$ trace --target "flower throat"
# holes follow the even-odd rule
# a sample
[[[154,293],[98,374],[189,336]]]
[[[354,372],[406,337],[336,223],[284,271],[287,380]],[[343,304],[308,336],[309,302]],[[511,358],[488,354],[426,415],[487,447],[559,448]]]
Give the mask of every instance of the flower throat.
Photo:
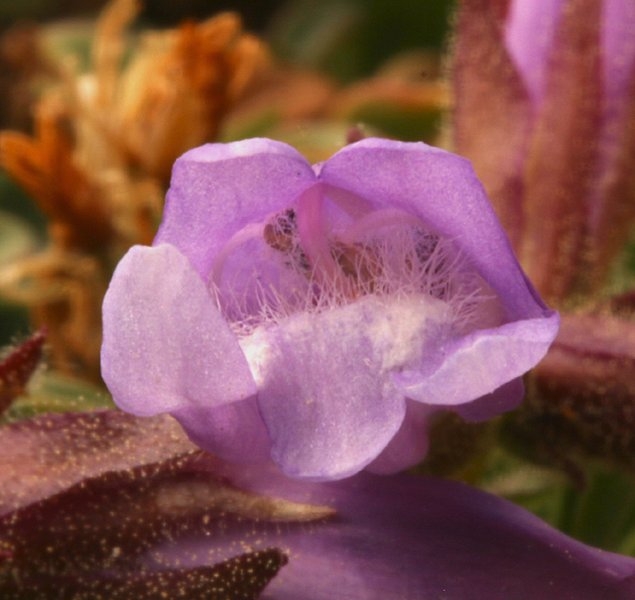
[[[271,322],[278,322],[286,316],[301,311],[318,312],[342,306],[369,295],[386,299],[422,296],[448,304],[455,329],[463,330],[473,322],[480,306],[490,296],[482,279],[471,270],[452,242],[426,229],[419,219],[399,209],[384,209],[369,211],[355,219],[339,213],[325,217],[324,202],[314,197],[271,216],[263,223],[247,225],[227,242],[212,268],[211,286],[219,306],[238,333],[247,334],[255,327]],[[243,277],[234,277],[234,286],[226,278],[232,254],[246,253],[257,259],[251,262],[251,274],[245,274],[243,261]],[[251,285],[244,285],[245,276],[251,278]],[[271,269],[277,272],[278,277],[271,277]],[[267,263],[268,269],[258,267]]]

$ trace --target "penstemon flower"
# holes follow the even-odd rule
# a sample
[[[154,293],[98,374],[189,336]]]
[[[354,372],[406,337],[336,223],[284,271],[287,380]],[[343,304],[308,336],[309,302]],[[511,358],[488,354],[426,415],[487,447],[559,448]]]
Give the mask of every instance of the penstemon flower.
[[[541,359],[556,334],[558,317],[544,306],[521,271],[482,188],[466,160],[423,144],[370,139],[348,146],[322,164],[312,167],[293,148],[273,140],[255,139],[229,144],[211,144],[189,151],[175,162],[164,218],[153,247],[134,246],[117,267],[104,302],[103,376],[120,408],[137,415],[173,414],[198,445],[231,461],[272,460],[288,475],[318,480],[343,478],[366,468],[376,472],[393,472],[415,464],[426,452],[426,428],[431,413],[450,409],[471,420],[487,419],[517,405],[523,393],[519,377]]]

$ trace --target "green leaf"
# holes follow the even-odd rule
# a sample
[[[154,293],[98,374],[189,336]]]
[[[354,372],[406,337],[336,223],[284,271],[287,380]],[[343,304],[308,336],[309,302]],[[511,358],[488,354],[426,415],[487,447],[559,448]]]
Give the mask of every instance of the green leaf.
[[[479,486],[487,491],[504,497],[520,505],[568,535],[585,543],[610,551],[631,555],[635,555],[635,487],[632,475],[612,467],[593,462],[586,464],[584,470],[585,480],[582,488],[575,485],[560,471],[537,466],[501,448],[496,448],[488,457],[487,465]]]
[[[565,502],[565,496],[570,485],[568,481],[564,475],[552,469],[543,468],[522,459],[499,447],[490,452],[479,486],[489,492],[506,498],[522,506],[557,528],[561,523]]]
[[[567,491],[565,508],[559,526],[566,533],[586,543],[616,552],[633,554],[635,538],[635,487],[632,475],[610,467],[592,463],[587,472],[587,481],[584,489],[579,491],[570,486]]]

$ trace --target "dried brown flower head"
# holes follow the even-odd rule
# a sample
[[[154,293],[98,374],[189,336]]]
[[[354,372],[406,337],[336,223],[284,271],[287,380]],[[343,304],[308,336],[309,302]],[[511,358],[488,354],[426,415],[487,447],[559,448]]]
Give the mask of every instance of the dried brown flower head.
[[[113,0],[98,18],[92,50],[92,67],[83,74],[71,60],[55,66],[58,82],[42,95],[35,109],[35,131],[32,136],[15,132],[0,132],[0,166],[33,198],[48,220],[49,246],[38,256],[27,257],[0,268],[0,294],[10,300],[27,304],[35,324],[48,327],[52,366],[98,380],[101,333],[101,301],[114,266],[124,251],[134,243],[150,244],[160,218],[164,191],[173,161],[188,148],[216,139],[222,118],[269,66],[268,51],[256,37],[243,33],[239,16],[226,12],[199,24],[190,22],[170,31],[141,33],[126,62],[123,57],[130,49],[126,30],[140,9],[137,0]]]

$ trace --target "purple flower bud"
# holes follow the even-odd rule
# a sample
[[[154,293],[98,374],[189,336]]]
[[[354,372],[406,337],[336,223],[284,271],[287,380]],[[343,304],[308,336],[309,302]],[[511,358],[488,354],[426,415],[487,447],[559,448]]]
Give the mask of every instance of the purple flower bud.
[[[567,12],[584,8],[584,0],[544,0],[538,5],[531,0],[511,0],[505,28],[505,43],[522,76],[533,102],[537,105],[543,103],[547,90],[547,77],[556,57],[552,54],[559,52],[556,41]],[[600,32],[602,84],[609,98],[625,99],[635,63],[635,36],[632,29],[635,24],[635,7],[630,0],[604,0],[598,3],[594,0],[587,5],[600,5]],[[590,55],[596,49],[588,48]]]
[[[457,23],[454,70],[456,101],[454,132],[457,151],[472,160],[534,285],[551,303],[579,302],[605,285],[611,264],[626,244],[635,221],[633,166],[635,159],[635,4],[630,0],[502,0],[466,0],[461,3]]]
[[[120,408],[140,416],[171,412],[198,445],[231,461],[260,461],[272,458],[287,475],[317,480],[347,477],[367,467],[377,472],[394,472],[418,462],[425,453],[428,416],[441,409],[453,410],[470,420],[486,419],[517,405],[523,392],[519,377],[542,358],[557,331],[558,315],[546,309],[522,273],[481,186],[466,160],[427,145],[368,139],[344,148],[323,164],[312,167],[293,148],[279,142],[255,139],[229,144],[211,144],[187,152],[175,164],[163,222],[152,248],[134,246],[119,264],[104,302],[103,376]]]

